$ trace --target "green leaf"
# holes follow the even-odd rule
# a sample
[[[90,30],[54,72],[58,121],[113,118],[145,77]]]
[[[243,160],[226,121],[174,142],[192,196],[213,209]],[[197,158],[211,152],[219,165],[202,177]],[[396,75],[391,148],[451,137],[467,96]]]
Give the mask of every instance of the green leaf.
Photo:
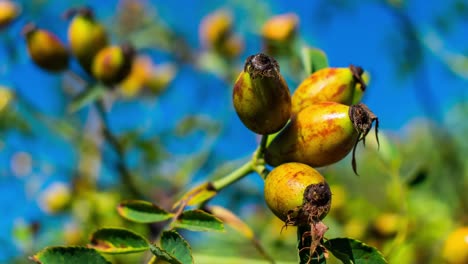
[[[346,264],[366,264],[370,263],[375,264],[383,264],[388,263],[384,258],[382,254],[375,248],[365,244],[357,240],[352,239],[348,238],[336,238],[325,241],[324,245],[332,254]]]
[[[182,213],[174,223],[173,222],[174,227],[186,229],[194,231],[224,231],[224,226],[221,220],[214,216],[204,211],[200,210],[189,210]]]
[[[161,238],[161,245],[163,249],[184,264],[189,264],[194,262],[190,246],[184,238],[174,230],[164,231]]]
[[[86,87],[84,91],[78,94],[71,102],[68,106],[68,111],[69,113],[73,113],[81,109],[87,105],[101,98],[105,95],[106,88],[100,85],[93,85],[95,86]]]
[[[98,230],[92,234],[91,239],[91,243],[89,246],[93,248],[102,253],[115,254],[128,253],[139,252],[144,251],[149,249],[149,244],[147,240],[142,236],[131,231],[126,229],[116,228],[104,228]]]
[[[167,262],[170,264],[182,264],[179,260],[163,249],[162,249],[159,247],[152,244],[150,246],[150,250],[157,258],[158,259],[153,262],[158,263],[158,260],[162,260]]]
[[[158,206],[146,201],[134,200],[128,200],[120,203],[117,208],[118,213],[124,218],[131,221],[141,223],[150,223],[159,222],[172,218],[173,214],[167,212]]]
[[[82,247],[48,247],[31,257],[30,259],[38,263],[49,264],[80,264],[84,263],[93,264],[111,264],[107,260],[94,249],[90,248]]]
[[[307,76],[321,69],[329,67],[328,60],[326,55],[324,51],[320,49],[308,47],[303,47],[302,50],[302,61],[304,66],[304,70]]]

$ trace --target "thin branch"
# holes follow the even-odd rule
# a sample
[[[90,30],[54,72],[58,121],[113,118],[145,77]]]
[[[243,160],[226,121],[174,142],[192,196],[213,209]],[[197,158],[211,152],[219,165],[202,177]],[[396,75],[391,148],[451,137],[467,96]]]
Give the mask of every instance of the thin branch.
[[[135,198],[143,198],[144,196],[136,185],[133,180],[134,176],[130,172],[128,168],[125,163],[125,153],[124,149],[118,140],[111,132],[109,129],[109,125],[107,120],[107,116],[105,110],[104,104],[102,100],[98,100],[95,104],[98,113],[101,119],[102,123],[102,129],[103,135],[107,141],[114,150],[118,156],[117,167],[122,181],[124,185],[132,196],[135,196]]]

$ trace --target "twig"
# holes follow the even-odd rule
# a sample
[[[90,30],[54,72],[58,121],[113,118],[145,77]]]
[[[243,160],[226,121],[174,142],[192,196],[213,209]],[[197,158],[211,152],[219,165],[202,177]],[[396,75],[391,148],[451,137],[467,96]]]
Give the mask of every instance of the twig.
[[[102,123],[102,131],[104,136],[106,140],[114,150],[118,156],[117,167],[122,181],[124,185],[130,193],[132,195],[136,198],[143,198],[144,196],[139,189],[135,184],[133,180],[133,176],[130,172],[125,163],[125,152],[122,146],[118,140],[111,132],[109,129],[109,125],[107,120],[107,116],[105,111],[104,102],[101,100],[97,100],[95,104],[98,113],[101,119]]]

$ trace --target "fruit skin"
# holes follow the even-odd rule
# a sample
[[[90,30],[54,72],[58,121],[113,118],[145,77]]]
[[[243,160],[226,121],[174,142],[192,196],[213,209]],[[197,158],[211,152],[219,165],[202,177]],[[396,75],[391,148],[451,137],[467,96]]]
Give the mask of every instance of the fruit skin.
[[[288,87],[280,72],[278,63],[273,58],[261,53],[247,57],[244,69],[236,80],[233,91],[233,101],[234,107],[239,117],[245,126],[255,133],[264,135],[274,133],[282,129],[289,119],[291,114],[291,99]]]
[[[266,162],[274,167],[286,162],[301,162],[313,167],[319,167],[328,165],[343,159],[351,150],[358,139],[359,135],[348,115],[349,110],[349,106],[332,102],[320,102],[302,109],[270,144],[267,148],[265,158]]]
[[[100,23],[95,20],[93,12],[90,8],[82,7],[84,8],[71,9],[64,15],[68,18],[72,18],[68,30],[68,38],[72,54],[76,57],[81,66],[88,72],[90,72],[92,63],[95,56],[100,50],[108,45],[108,38],[104,27]]]
[[[318,171],[311,167],[301,163],[292,162],[280,165],[271,171],[265,179],[264,192],[264,197],[268,206],[277,217],[286,222],[294,225],[301,224],[305,224],[299,215],[302,212],[297,208],[304,208],[308,203],[321,208],[320,212],[314,220],[323,219],[329,212],[331,201],[331,193],[329,187],[324,178]],[[313,202],[306,198],[305,192],[313,186],[318,186],[324,191],[315,193],[312,196],[321,203]],[[297,221],[290,223],[291,218],[296,218]],[[298,215],[292,215],[291,211],[296,211]],[[307,218],[309,216],[303,215]]]
[[[38,29],[34,24],[28,24],[23,28],[23,32],[26,38],[27,46],[29,54],[34,63],[43,69],[52,72],[59,72],[68,68],[69,60],[69,53],[65,46],[56,35],[48,31],[42,29]]]
[[[111,86],[121,82],[127,77],[131,70],[132,60],[133,62],[134,52],[133,48],[129,45],[123,45],[121,46],[110,46],[103,49],[96,55],[93,61],[92,68],[92,73],[95,78],[100,81],[107,86]]]
[[[0,0],[0,30],[8,26],[9,25],[19,16],[20,12],[20,8],[18,5],[11,1],[5,0]]]
[[[457,229],[450,233],[447,238],[444,244],[442,251],[442,256],[445,261],[450,264],[463,264],[468,263],[468,226],[464,226]]]
[[[347,105],[355,104],[360,101],[367,86],[367,84],[362,77],[364,73],[363,69],[352,65],[347,68],[325,68],[317,71],[312,74],[301,83],[292,95],[292,113],[296,114],[302,109],[315,103],[328,101],[335,102]]]

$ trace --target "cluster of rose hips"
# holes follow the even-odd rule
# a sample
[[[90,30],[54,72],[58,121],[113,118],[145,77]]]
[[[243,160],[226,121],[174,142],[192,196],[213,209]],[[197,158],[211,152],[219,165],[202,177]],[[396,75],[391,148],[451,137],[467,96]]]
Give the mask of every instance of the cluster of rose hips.
[[[29,54],[34,63],[44,70],[52,72],[60,72],[68,69],[71,56],[74,56],[84,70],[106,86],[110,87],[123,81],[130,72],[133,58],[135,53],[133,48],[130,44],[114,45],[109,45],[109,41],[104,27],[95,18],[91,9],[86,7],[69,9],[64,15],[66,19],[71,19],[68,31],[69,50],[60,40],[56,35],[44,29],[40,29],[31,23],[27,25],[22,29],[26,39]]]
[[[266,177],[264,188],[265,201],[274,214],[288,225],[301,226],[310,225],[310,235],[316,242],[321,240],[327,228],[321,221],[329,212],[331,204],[331,191],[325,179],[315,168],[329,165],[338,162],[353,150],[352,168],[356,171],[354,152],[358,142],[363,141],[375,122],[377,137],[378,119],[365,105],[360,102],[368,81],[368,75],[359,67],[351,66],[347,68],[325,68],[315,72],[303,81],[291,96],[288,86],[280,73],[280,69],[276,60],[265,54],[261,53],[247,58],[244,69],[234,84],[233,97],[234,107],[240,119],[246,127],[257,134],[268,135],[273,139],[267,141],[264,154],[265,163],[275,167]]]

